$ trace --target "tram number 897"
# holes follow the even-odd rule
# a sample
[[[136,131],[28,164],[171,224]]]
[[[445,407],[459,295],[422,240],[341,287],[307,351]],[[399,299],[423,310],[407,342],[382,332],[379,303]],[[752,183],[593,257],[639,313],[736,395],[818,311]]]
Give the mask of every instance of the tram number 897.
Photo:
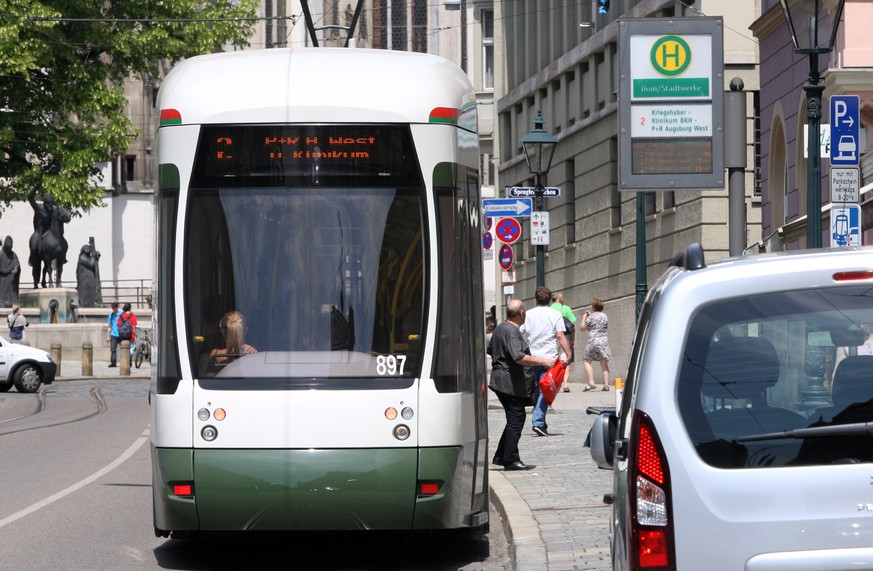
[[[384,376],[403,375],[406,356],[402,355],[378,355],[376,358],[376,368],[378,376]]]

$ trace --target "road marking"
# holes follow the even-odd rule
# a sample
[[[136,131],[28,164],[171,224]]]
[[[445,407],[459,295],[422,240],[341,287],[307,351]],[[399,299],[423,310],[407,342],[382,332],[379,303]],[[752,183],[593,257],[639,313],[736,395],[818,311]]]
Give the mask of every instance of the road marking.
[[[148,429],[130,447],[111,463],[89,476],[61,491],[38,502],[3,519],[0,519],[0,528],[31,514],[73,493],[93,482],[112,471],[130,458],[148,439]]]

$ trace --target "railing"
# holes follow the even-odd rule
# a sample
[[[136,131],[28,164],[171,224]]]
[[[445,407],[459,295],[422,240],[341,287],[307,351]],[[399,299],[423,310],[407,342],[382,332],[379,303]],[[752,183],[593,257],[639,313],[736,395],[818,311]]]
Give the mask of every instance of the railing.
[[[143,308],[150,307],[152,298],[151,279],[129,279],[113,281],[102,280],[99,285],[97,295],[97,307],[109,307],[112,301],[117,301],[121,304],[130,303],[133,308]],[[60,287],[76,289],[77,285],[76,281],[62,281]],[[21,283],[19,294],[29,291],[33,291],[34,288],[28,287]]]

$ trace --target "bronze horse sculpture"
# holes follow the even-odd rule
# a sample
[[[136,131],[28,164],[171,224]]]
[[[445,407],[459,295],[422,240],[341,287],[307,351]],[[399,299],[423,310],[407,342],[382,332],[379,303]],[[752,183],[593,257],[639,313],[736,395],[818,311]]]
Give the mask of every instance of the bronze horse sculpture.
[[[34,288],[38,287],[39,278],[41,273],[42,277],[41,284],[43,288],[60,286],[63,264],[67,261],[66,256],[68,245],[64,237],[64,231],[63,224],[70,222],[71,214],[64,208],[55,204],[52,195],[48,193],[44,195],[42,204],[38,204],[34,198],[37,190],[41,185],[41,180],[33,187],[28,195],[28,200],[34,211],[34,232],[30,239],[30,255],[29,262],[33,269]],[[52,272],[54,268],[56,275],[56,280],[52,281]]]

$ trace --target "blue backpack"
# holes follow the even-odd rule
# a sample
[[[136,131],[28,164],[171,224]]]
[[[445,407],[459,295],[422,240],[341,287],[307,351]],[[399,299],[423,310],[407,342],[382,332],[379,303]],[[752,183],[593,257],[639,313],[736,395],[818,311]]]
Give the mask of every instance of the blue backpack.
[[[119,340],[130,340],[132,333],[132,325],[130,319],[130,314],[128,313],[126,318],[124,313],[120,317],[120,322],[118,325]]]

